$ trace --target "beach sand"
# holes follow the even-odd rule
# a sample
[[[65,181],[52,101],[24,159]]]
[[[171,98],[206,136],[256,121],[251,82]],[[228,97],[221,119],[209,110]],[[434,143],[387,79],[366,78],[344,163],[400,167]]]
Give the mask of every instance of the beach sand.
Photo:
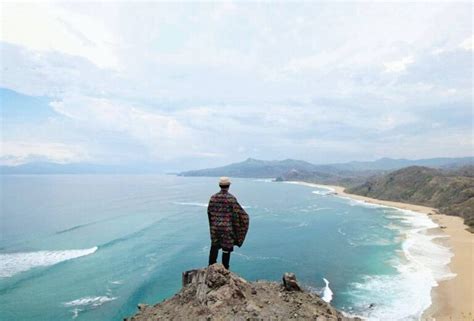
[[[346,193],[344,187],[339,186],[315,184],[300,182],[305,185],[333,189],[337,195],[348,197],[370,203],[384,205],[413,211],[429,215],[432,220],[440,226],[436,230],[448,236],[444,241],[452,250],[454,255],[449,264],[451,271],[457,275],[449,280],[440,281],[438,286],[433,288],[432,293],[432,304],[424,313],[422,320],[432,320],[441,321],[448,320],[455,321],[474,320],[474,235],[466,230],[467,226],[463,224],[463,218],[441,214],[434,208],[412,204],[374,199],[358,195]]]

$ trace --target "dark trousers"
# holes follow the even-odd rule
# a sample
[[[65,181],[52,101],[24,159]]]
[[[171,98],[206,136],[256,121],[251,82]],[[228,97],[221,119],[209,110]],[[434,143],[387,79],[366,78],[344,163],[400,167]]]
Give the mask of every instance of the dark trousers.
[[[214,245],[211,245],[209,257],[209,265],[211,265],[217,262],[219,247]],[[222,263],[226,269],[229,269],[230,253],[231,252],[224,249],[222,249]]]

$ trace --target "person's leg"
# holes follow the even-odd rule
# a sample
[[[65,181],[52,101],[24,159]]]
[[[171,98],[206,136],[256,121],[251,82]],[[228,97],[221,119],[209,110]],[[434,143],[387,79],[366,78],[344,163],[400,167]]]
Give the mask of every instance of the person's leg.
[[[222,255],[222,263],[226,269],[229,269],[230,256],[231,252],[228,250],[224,250],[223,248]]]
[[[219,247],[215,245],[211,245],[209,256],[209,265],[216,263],[218,254]]]

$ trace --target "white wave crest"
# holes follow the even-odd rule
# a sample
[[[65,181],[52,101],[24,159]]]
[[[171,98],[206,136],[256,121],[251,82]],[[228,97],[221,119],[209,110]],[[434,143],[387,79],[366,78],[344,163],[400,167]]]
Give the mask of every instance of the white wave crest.
[[[342,228],[338,228],[338,230],[337,230],[339,234],[344,235],[342,236],[346,236],[346,232],[344,232]]]
[[[193,202],[173,202],[174,204],[179,205],[190,206],[207,207],[208,205],[207,203]]]
[[[120,280],[116,280],[114,281],[108,281],[112,284],[116,285],[120,285],[124,282]]]
[[[299,224],[287,227],[290,229],[297,228],[307,227],[308,226],[308,222],[300,222]]]
[[[63,306],[74,308],[70,310],[73,314],[73,319],[76,319],[82,311],[94,309],[106,303],[117,299],[117,297],[103,296],[91,297],[93,296],[83,297],[78,299],[63,303]]]
[[[315,208],[311,210],[314,211],[321,211],[328,210],[332,210],[332,208],[326,207],[322,207],[320,208]]]
[[[326,189],[328,190],[315,190],[311,192],[314,194],[324,196],[331,195],[335,193],[335,191],[331,189]]]
[[[300,181],[284,181],[283,183],[298,185],[300,185],[310,187],[317,188],[330,191],[331,192],[335,193],[336,191],[333,187],[317,184],[304,182]]]
[[[71,311],[73,314],[73,319],[76,319],[81,311],[82,311],[82,309],[76,308],[75,308],[72,310]]]
[[[44,267],[53,265],[61,262],[91,254],[97,251],[97,247],[86,249],[69,250],[55,251],[46,251],[26,252],[10,253],[0,254],[0,278],[12,277],[13,275],[24,272],[36,267]]]
[[[327,279],[323,278],[323,279],[325,283],[325,287],[323,290],[322,300],[323,300],[328,303],[331,302],[333,297],[333,293],[329,286],[329,282]]]
[[[77,306],[86,307],[97,307],[103,305],[103,304],[114,300],[117,299],[116,297],[100,296],[95,297],[89,296],[85,297],[83,297],[78,299],[63,303],[63,306],[68,307],[79,307]]]
[[[274,178],[265,178],[261,179],[255,179],[252,181],[259,182],[271,183],[275,182],[275,179]]]
[[[355,199],[350,197],[342,196],[337,196],[340,198],[348,201],[350,206],[361,206],[369,208],[381,208],[394,209],[398,210],[398,208],[390,206],[380,204],[372,203],[362,200]]]
[[[208,207],[208,203],[194,202],[173,202],[173,204],[187,206],[207,207],[206,208]],[[242,206],[242,208],[246,209],[251,208],[251,206]]]

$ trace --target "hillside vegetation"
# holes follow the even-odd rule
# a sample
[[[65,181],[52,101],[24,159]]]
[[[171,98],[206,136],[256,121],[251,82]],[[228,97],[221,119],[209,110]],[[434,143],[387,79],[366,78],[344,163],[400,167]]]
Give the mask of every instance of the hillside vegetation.
[[[450,215],[454,215],[463,217],[466,225],[470,226],[470,232],[474,231],[474,166],[470,165],[453,170],[443,170],[419,166],[413,166],[394,171],[385,175],[375,177],[360,185],[348,189],[347,192],[379,199],[404,202],[415,204],[424,205],[436,208],[442,213]]]

